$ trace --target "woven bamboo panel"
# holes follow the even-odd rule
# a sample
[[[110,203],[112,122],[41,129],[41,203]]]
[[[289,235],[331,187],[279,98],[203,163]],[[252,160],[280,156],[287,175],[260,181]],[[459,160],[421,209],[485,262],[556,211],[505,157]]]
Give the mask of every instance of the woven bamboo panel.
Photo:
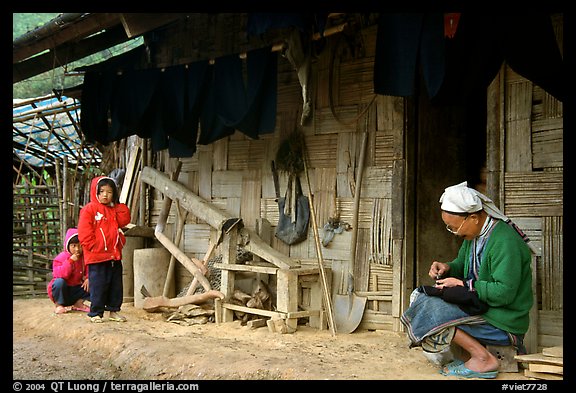
[[[533,96],[532,119],[535,121],[558,118],[563,118],[563,103],[555,98],[538,86],[534,84],[533,92]]]
[[[362,184],[361,196],[368,198],[391,198],[392,171],[392,167],[376,167],[372,166],[365,168]]]
[[[358,229],[367,229],[371,227],[372,223],[372,216],[373,198],[365,198],[361,197],[360,199],[358,215]],[[354,200],[353,198],[337,198],[336,203],[337,214],[339,215],[341,221],[352,224]],[[320,222],[317,223],[320,227]]]
[[[543,172],[505,173],[504,188],[504,213],[510,216],[561,216],[563,213],[563,171],[545,171]]]
[[[339,121],[334,116],[330,108],[315,109],[314,120],[314,128],[316,134],[329,134],[347,132],[358,132],[364,128],[363,121],[356,121],[358,114],[358,105],[353,104],[346,106],[336,106],[334,110]]]
[[[563,217],[543,217],[543,246],[542,271],[543,275],[541,283],[542,297],[542,309],[551,310],[563,310],[563,246]]]
[[[392,240],[391,225],[392,223],[391,200],[386,198],[375,198],[373,202],[372,219],[372,224],[370,230],[370,238],[369,245],[370,253],[368,258],[371,263],[376,264],[392,265]]]
[[[228,144],[228,167],[227,169],[236,171],[243,170],[248,168],[248,162],[250,159],[249,151],[250,149],[250,141],[246,139],[238,140],[233,140],[231,139]]]
[[[327,167],[335,167],[338,137],[336,134],[319,134],[321,135],[305,136],[305,143],[307,148],[309,161],[309,169]],[[312,189],[314,190],[314,185],[312,185]]]
[[[359,133],[353,133],[346,132],[338,134],[338,145],[336,165],[337,179],[337,197],[352,197],[355,186],[354,169],[358,150],[357,146]]]
[[[316,221],[319,226],[322,226],[327,223],[329,218],[336,216],[336,168],[316,168],[314,171],[314,175],[311,179],[314,183],[314,207],[316,215]]]
[[[394,135],[381,131],[377,131],[375,137],[374,156],[373,165],[376,167],[393,167],[394,153],[395,150],[393,145],[394,139]]]
[[[350,261],[351,231],[345,231],[339,234],[335,234],[333,239],[326,247],[322,246],[322,255],[324,260],[333,260]],[[309,238],[312,234],[312,238],[308,242],[309,255],[316,256],[316,248],[313,238],[313,234],[309,233]],[[319,227],[319,236],[322,237],[323,231],[322,227]],[[308,232],[313,232],[312,229]]]
[[[512,71],[510,69],[507,73],[506,104],[505,112],[506,122],[506,141],[505,145],[506,153],[506,170],[515,172],[528,171],[532,170],[532,154],[530,140],[530,132],[532,108],[532,83],[520,77]]]
[[[261,218],[267,219],[273,227],[276,227],[279,219],[279,215],[278,204],[275,198],[262,198],[261,202],[260,213]]]
[[[212,170],[228,170],[228,145],[229,141],[228,138],[223,138],[217,141],[216,141],[210,145],[212,149],[213,165]]]
[[[246,170],[242,180],[242,192],[240,214],[246,227],[255,230],[256,226],[256,221],[260,216],[261,183],[261,175],[260,170]]]
[[[564,317],[562,311],[541,310],[539,311],[538,326],[538,350],[540,351],[545,347],[551,347],[561,345],[563,345],[563,325]]]
[[[384,291],[392,293],[393,281],[392,276],[393,278],[392,265],[387,265],[371,263],[370,266],[370,270],[369,291],[373,292],[378,291]]]
[[[236,197],[240,197],[242,186],[243,171],[238,170],[234,171],[229,170],[227,171],[212,171],[212,197],[215,198]]]
[[[228,197],[226,198],[214,198],[210,201],[215,207],[221,210],[227,214],[232,217],[240,217],[240,205],[241,201],[240,197]]]
[[[302,91],[296,70],[294,70],[291,64],[286,60],[279,59],[278,63],[277,104],[277,111],[280,112],[288,111],[302,106],[303,101],[302,96]]]
[[[183,231],[183,235],[180,246],[184,253],[205,254],[208,248],[211,232],[211,227],[207,224],[186,224]]]
[[[404,125],[404,103],[403,98],[400,97],[379,95],[376,100],[377,112],[377,130],[403,129]]]
[[[535,121],[532,124],[532,151],[533,157],[532,159],[534,168],[563,167],[563,119],[560,118]]]
[[[339,99],[339,104],[344,106],[362,103],[368,104],[374,95],[373,86],[373,78],[374,58],[365,58],[340,63],[338,87]]]
[[[536,256],[542,256],[542,217],[518,217],[508,216],[525,234],[530,240],[530,244],[537,250]]]
[[[180,158],[179,160],[182,162],[181,173],[191,172],[194,171],[198,171],[198,157],[196,154],[191,157]]]

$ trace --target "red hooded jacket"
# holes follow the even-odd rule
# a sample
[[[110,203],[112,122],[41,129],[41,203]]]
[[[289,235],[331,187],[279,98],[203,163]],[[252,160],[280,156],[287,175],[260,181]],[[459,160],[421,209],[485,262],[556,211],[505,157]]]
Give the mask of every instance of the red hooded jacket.
[[[106,176],[99,176],[92,179],[90,189],[90,202],[81,209],[78,224],[78,234],[81,245],[82,243],[84,259],[86,265],[112,260],[122,260],[122,249],[126,241],[125,237],[121,229],[130,223],[131,218],[129,209],[125,204],[116,202],[105,205],[100,202],[97,197],[98,182],[104,178],[113,180]],[[117,188],[116,195],[119,195]]]
[[[66,231],[64,246],[64,250],[55,257],[52,264],[53,273],[53,277],[47,286],[47,293],[50,299],[54,301],[52,293],[52,285],[55,279],[59,278],[63,278],[66,282],[68,286],[80,286],[83,282],[86,275],[83,257],[81,257],[77,262],[70,258],[72,255],[69,250],[69,245],[71,238],[78,235],[78,230],[75,228],[71,228]]]

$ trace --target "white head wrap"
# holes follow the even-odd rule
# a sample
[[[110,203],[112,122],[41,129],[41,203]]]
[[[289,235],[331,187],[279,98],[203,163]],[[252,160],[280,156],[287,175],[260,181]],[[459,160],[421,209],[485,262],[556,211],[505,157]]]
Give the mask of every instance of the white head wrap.
[[[493,217],[504,221],[508,221],[508,217],[503,214],[496,206],[490,198],[474,189],[467,186],[467,182],[466,181],[459,184],[446,188],[440,199],[441,209],[449,212],[458,213],[474,213],[483,210]]]
[[[458,213],[474,213],[483,210],[490,216],[512,225],[517,230],[521,230],[513,224],[511,220],[499,210],[490,198],[474,189],[468,187],[466,181],[459,184],[446,188],[440,199],[441,209],[449,212]],[[529,238],[523,234],[518,233],[523,238],[533,253],[538,254],[536,249],[530,242]]]

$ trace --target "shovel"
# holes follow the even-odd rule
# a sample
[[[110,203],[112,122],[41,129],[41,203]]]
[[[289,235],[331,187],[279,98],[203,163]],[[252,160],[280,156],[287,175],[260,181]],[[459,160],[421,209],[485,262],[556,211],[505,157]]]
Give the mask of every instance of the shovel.
[[[359,325],[363,316],[367,299],[366,297],[357,296],[353,291],[353,285],[354,279],[352,275],[348,273],[348,289],[346,295],[338,294],[334,295],[333,303],[334,313],[335,311],[334,320],[337,333],[351,333],[355,331]]]
[[[364,166],[365,154],[367,142],[367,132],[363,132],[362,145],[361,143],[359,162],[354,198],[354,213],[352,227],[352,234],[350,258],[347,281],[348,281],[347,290],[347,294],[338,294],[334,295],[334,320],[337,333],[352,333],[359,325],[363,316],[367,298],[358,296],[354,292],[354,279],[353,272],[356,250],[356,244],[358,225],[358,212],[359,208],[361,184]]]

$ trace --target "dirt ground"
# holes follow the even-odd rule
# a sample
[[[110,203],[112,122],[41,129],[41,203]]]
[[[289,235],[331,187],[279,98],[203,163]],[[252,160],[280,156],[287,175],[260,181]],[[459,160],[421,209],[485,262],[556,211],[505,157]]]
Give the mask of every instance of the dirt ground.
[[[385,331],[362,331],[334,336],[327,330],[317,330],[301,324],[294,334],[271,333],[266,327],[251,329],[237,321],[219,324],[211,322],[197,325],[185,326],[167,321],[162,313],[150,313],[134,307],[131,303],[123,305],[123,313],[129,320],[125,323],[107,321],[101,324],[90,323],[85,313],[73,312],[61,315],[54,315],[52,303],[47,298],[13,299],[13,380],[120,380],[388,380],[458,380],[440,375],[437,367],[425,360],[420,348],[409,349],[406,334]],[[500,373],[497,379],[527,379],[520,373]]]

